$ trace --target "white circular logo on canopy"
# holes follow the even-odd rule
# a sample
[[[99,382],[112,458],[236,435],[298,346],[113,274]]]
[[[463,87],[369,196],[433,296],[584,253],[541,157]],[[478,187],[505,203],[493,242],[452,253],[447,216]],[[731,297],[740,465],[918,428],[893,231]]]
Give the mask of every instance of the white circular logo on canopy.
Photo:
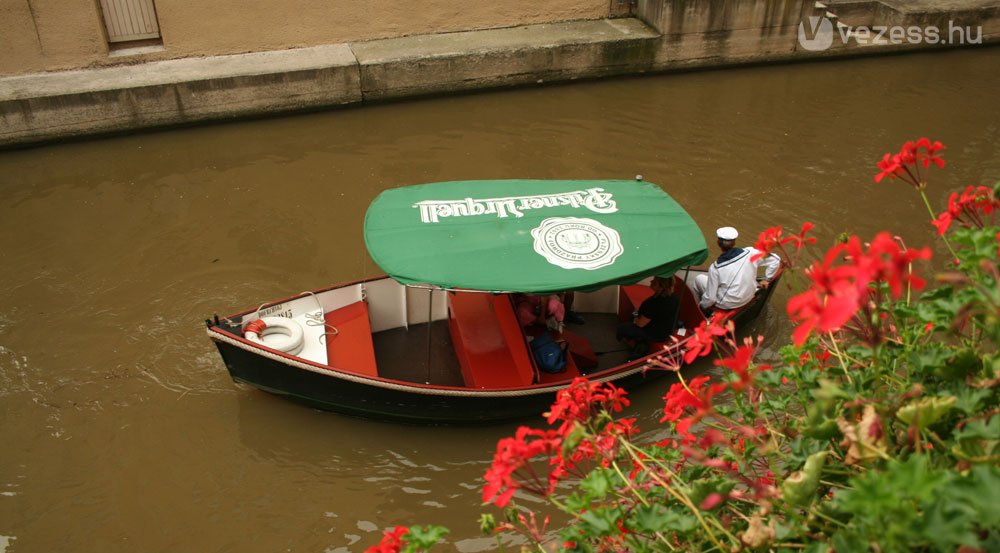
[[[623,252],[620,236],[618,232],[593,219],[570,217],[546,218],[537,228],[531,231],[534,241],[534,250],[552,264],[567,269],[582,269],[593,270],[613,264]]]

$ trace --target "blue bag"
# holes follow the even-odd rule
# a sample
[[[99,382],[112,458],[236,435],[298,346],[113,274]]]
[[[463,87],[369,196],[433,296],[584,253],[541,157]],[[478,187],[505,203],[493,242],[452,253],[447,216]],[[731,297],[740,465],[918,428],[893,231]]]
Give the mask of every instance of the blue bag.
[[[531,348],[536,364],[539,370],[548,373],[559,373],[565,371],[567,362],[565,349],[548,334],[544,333],[531,340]]]

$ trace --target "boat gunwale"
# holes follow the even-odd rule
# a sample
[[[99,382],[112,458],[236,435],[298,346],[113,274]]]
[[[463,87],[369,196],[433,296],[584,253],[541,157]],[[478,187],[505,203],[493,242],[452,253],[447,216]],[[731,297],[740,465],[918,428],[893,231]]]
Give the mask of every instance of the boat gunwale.
[[[574,380],[569,379],[541,384],[537,383],[527,386],[499,388],[475,388],[427,384],[363,375],[346,370],[297,357],[250,341],[213,325],[207,329],[208,337],[214,341],[221,341],[244,350],[270,359],[298,369],[310,371],[321,375],[384,388],[430,395],[445,396],[503,397],[553,393],[565,388]],[[665,350],[653,353],[633,361],[585,375],[588,380],[596,382],[612,382],[649,369],[651,359],[679,353],[679,347],[691,337],[689,336]]]

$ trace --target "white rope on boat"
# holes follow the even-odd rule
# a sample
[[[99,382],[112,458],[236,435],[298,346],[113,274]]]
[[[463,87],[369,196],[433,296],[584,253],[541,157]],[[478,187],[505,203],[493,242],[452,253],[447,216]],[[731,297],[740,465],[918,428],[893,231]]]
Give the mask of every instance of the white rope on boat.
[[[304,291],[299,294],[299,297],[307,295],[312,296],[317,305],[318,313],[312,314],[307,312],[304,316],[307,326],[324,326],[324,331],[319,337],[319,343],[325,345],[327,335],[338,336],[339,330],[333,325],[326,322],[322,305],[317,295],[311,291]]]

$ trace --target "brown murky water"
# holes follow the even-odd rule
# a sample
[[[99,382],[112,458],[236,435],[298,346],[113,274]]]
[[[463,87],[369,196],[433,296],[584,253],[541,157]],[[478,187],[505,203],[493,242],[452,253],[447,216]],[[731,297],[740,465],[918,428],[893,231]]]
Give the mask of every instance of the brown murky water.
[[[1000,179],[1000,49],[978,50],[629,79],[466,96],[182,130],[0,153],[0,552],[101,551],[348,552],[376,543],[381,528],[417,522],[448,525],[457,551],[492,551],[495,542],[478,536],[480,480],[497,439],[511,432],[514,424],[472,429],[401,427],[316,412],[232,383],[202,328],[204,317],[376,272],[364,252],[360,230],[364,208],[380,190],[408,183],[479,178],[629,178],[638,173],[661,185],[683,204],[708,233],[721,224],[734,224],[749,238],[773,223],[797,228],[805,220],[817,223],[822,243],[846,229],[868,236],[892,228],[913,244],[931,243],[931,230],[918,197],[898,183],[874,185],[874,160],[904,140],[925,134],[946,142],[949,167],[935,178],[931,199],[942,204],[950,188]],[[769,353],[787,341],[789,326],[781,309],[790,292],[780,289],[771,308],[753,330],[771,336]],[[641,426],[655,432],[663,380],[632,395]]]

